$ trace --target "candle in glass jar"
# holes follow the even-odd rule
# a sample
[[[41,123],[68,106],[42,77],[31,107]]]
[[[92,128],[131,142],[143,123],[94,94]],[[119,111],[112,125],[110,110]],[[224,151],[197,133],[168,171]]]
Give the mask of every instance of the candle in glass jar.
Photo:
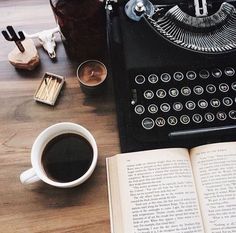
[[[102,62],[95,60],[89,60],[87,61],[86,61],[81,64],[80,65],[77,70],[77,76],[81,86],[82,90],[86,93],[92,94],[96,92],[103,87],[107,76],[107,71],[106,67]]]

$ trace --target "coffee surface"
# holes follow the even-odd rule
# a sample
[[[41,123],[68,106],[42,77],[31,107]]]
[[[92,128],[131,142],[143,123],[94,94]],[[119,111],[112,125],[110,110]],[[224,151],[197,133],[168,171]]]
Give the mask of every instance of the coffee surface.
[[[92,162],[93,158],[93,149],[89,142],[83,137],[77,134],[71,133],[65,133],[67,134],[62,134],[52,139],[46,146],[43,152],[42,157],[42,163],[45,171],[48,177],[53,180],[59,182],[69,182],[77,179],[84,175],[89,168]]]

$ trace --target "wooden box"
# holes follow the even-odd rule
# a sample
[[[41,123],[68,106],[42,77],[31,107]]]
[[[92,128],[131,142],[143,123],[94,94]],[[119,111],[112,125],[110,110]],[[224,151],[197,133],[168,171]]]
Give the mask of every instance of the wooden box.
[[[46,72],[43,77],[41,81],[39,86],[34,95],[34,99],[39,102],[41,102],[50,105],[54,105],[57,99],[65,81],[65,78],[62,76],[57,75],[52,73]]]

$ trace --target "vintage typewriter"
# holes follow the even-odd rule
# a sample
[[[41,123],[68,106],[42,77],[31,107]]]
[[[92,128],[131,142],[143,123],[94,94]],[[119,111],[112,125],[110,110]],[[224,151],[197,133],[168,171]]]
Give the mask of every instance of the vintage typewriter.
[[[205,0],[131,0],[117,2],[107,1],[106,5],[107,13],[107,25],[112,69],[117,109],[118,122],[120,133],[121,148],[122,152],[167,147],[190,147],[211,142],[235,140],[236,136],[236,28],[236,1]]]

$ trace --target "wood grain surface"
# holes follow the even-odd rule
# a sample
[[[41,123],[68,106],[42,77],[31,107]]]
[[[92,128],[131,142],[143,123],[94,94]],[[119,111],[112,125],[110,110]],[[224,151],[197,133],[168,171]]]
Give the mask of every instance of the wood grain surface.
[[[41,62],[40,66],[33,71],[18,71],[7,61],[7,55],[15,46],[13,42],[7,42],[0,34],[0,232],[9,233],[55,232],[104,233],[110,232],[105,162],[105,158],[120,152],[115,112],[115,107],[111,81],[108,74],[108,87],[105,93],[97,98],[89,97],[82,93],[76,77],[76,69],[79,64],[75,61],[70,61],[65,54],[64,48],[59,38],[57,38],[57,62],[52,62],[49,57],[35,39]],[[31,167],[30,158],[31,147],[38,134],[47,127],[53,124],[64,121],[75,122],[87,128],[94,136],[98,144],[99,156],[98,163],[94,173],[87,182],[73,189],[58,189],[41,182],[26,186],[21,184],[19,178],[20,173]],[[0,0],[0,26],[2,31],[8,25],[12,25],[18,30],[23,30],[30,34],[38,31],[52,28],[56,25],[48,0]],[[45,72],[50,72],[65,76],[66,83],[55,106],[50,106],[33,101],[34,94]]]

